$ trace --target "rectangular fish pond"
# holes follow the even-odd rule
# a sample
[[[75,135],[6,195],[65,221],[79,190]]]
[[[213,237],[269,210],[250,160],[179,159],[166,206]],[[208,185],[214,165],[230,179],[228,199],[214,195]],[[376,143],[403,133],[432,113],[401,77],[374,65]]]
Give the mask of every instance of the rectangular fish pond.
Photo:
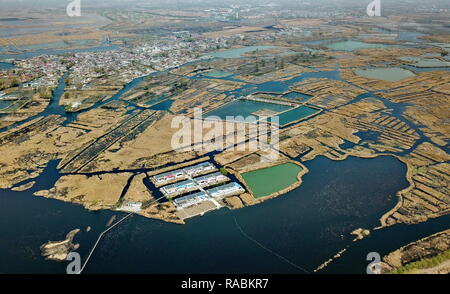
[[[279,122],[278,125],[283,126],[287,125],[291,123],[302,119],[312,115],[320,112],[320,110],[306,106],[300,106],[298,107],[293,109],[289,111],[287,111],[278,115]],[[273,122],[273,119],[268,120],[272,122]]]
[[[288,110],[292,108],[292,106],[276,104],[277,103],[272,103],[257,101],[242,99],[237,99],[205,114],[206,117],[216,116],[224,120],[229,116],[230,117],[242,116],[246,118],[252,115],[259,119],[258,115],[253,114],[259,111],[266,110],[278,113]]]

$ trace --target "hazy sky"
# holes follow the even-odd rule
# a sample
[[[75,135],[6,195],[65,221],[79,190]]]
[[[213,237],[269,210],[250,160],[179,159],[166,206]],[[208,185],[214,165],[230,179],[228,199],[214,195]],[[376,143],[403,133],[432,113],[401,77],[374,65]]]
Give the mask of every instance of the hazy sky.
[[[255,5],[267,3],[275,3],[291,5],[313,4],[320,3],[320,4],[327,3],[333,6],[351,6],[353,3],[359,5],[365,2],[369,3],[373,0],[81,0],[82,5],[87,6],[110,7],[132,7],[132,5],[149,4],[156,7],[160,6],[175,5],[181,7],[198,6],[201,2],[204,6],[205,3],[214,5],[227,6],[233,4],[248,4],[250,3]],[[10,9],[23,7],[47,9],[62,8],[73,0],[0,0],[1,9]],[[430,7],[434,5],[438,7],[450,7],[450,0],[381,0],[382,4],[387,5],[396,5],[409,3],[410,6],[416,6],[418,5]]]

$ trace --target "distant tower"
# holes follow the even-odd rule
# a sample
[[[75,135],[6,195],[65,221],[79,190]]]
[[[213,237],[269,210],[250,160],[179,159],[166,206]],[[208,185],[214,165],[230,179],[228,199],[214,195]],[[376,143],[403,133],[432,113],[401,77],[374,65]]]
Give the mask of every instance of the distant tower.
[[[240,15],[239,14],[240,11],[239,6],[231,5],[232,11],[233,9],[231,16],[232,14],[232,18],[233,16],[235,20],[238,20]]]

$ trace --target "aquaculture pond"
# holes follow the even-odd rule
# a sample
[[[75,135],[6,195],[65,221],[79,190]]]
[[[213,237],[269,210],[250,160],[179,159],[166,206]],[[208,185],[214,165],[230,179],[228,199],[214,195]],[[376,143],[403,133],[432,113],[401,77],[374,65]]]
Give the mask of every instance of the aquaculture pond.
[[[413,66],[421,68],[431,68],[446,67],[450,67],[450,62],[441,60],[436,58],[431,58],[411,57],[402,57],[399,59],[403,61],[412,62]]]
[[[366,78],[382,80],[387,81],[398,81],[407,78],[415,76],[416,75],[412,72],[408,70],[401,68],[373,68],[369,69],[356,69],[355,72],[358,75]]]
[[[291,92],[286,94],[285,94],[281,97],[288,99],[296,100],[300,102],[305,102],[312,98],[312,96],[308,95],[298,92]]]
[[[216,116],[220,118],[225,120],[227,116],[234,117],[238,116],[242,116],[245,118],[252,115],[256,112],[262,110],[268,110],[276,112],[280,112],[285,111],[293,107],[290,106],[276,104],[274,103],[269,103],[257,101],[248,100],[244,99],[237,99],[219,108],[205,114],[205,116],[211,117],[212,116]]]
[[[257,86],[257,90],[263,92],[282,93],[287,91],[289,90],[289,86],[286,84],[282,82],[276,81],[271,81],[267,82],[255,85]]]
[[[0,111],[5,110],[14,104],[17,101],[5,100],[0,100]]]
[[[155,110],[162,110],[166,111],[170,110],[170,108],[174,102],[175,101],[171,99],[167,99],[163,101],[151,106],[150,109]]]
[[[397,36],[396,40],[411,42],[421,42],[425,41],[419,38],[425,36],[425,34],[424,33],[408,31],[401,31],[389,30],[382,28],[373,28],[372,31],[376,33],[389,34],[397,34]]]
[[[425,36],[425,34],[417,32],[398,32],[398,40],[412,42],[423,42],[424,40],[419,38]]]
[[[380,44],[368,43],[357,41],[341,41],[343,42],[338,42],[332,43],[327,45],[327,48],[338,51],[354,51],[362,49],[377,48],[386,48],[390,46],[384,44]]]
[[[259,50],[264,50],[274,48],[274,46],[248,46],[246,47],[238,48],[225,50],[212,53],[208,54],[208,56],[219,58],[238,58],[243,57],[243,54],[256,51]]]
[[[298,120],[300,120],[314,114],[318,113],[320,110],[312,108],[305,106],[301,106],[296,108],[278,115],[279,123],[280,126],[283,126]]]
[[[285,189],[294,184],[298,181],[297,176],[303,169],[298,165],[293,163],[286,163],[284,164],[278,165],[249,172],[243,173],[242,177],[249,188],[255,197],[258,198],[267,196]]]
[[[217,70],[211,70],[213,71],[209,71],[201,74],[204,76],[212,78],[223,78],[231,76],[233,73],[225,71]]]
[[[301,44],[309,46],[318,46],[333,42],[333,41],[337,41],[339,39],[327,39],[325,40],[319,40],[309,41],[301,42]]]

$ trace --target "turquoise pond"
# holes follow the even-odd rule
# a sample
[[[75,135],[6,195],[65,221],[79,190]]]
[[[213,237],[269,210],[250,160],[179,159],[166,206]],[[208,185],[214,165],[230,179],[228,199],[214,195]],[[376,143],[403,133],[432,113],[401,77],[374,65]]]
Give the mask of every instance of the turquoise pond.
[[[203,76],[214,78],[223,78],[231,76],[234,73],[223,71],[217,70],[213,70],[208,72],[202,73]]]
[[[238,58],[242,57],[243,54],[256,51],[258,50],[262,50],[274,48],[274,46],[249,46],[245,47],[233,49],[230,49],[216,52],[208,54],[209,56],[219,58]]]
[[[238,99],[227,104],[204,115],[209,117],[216,116],[222,119],[226,119],[227,116],[235,117],[236,116],[242,116],[245,118],[252,115],[254,112],[265,109],[270,110],[276,112],[280,112],[285,111],[291,108],[290,106],[271,103],[267,103],[263,102],[247,100],[243,99]]]
[[[362,49],[377,48],[385,48],[389,47],[388,45],[380,44],[367,43],[358,41],[341,41],[343,42],[338,42],[329,44],[328,43],[327,48],[338,51],[354,51]]]
[[[281,126],[284,126],[298,120],[300,120],[311,115],[318,113],[320,110],[315,109],[305,106],[301,106],[299,107],[294,109],[283,113],[279,115],[278,114],[279,122],[278,124]]]
[[[412,72],[408,70],[400,68],[375,68],[371,69],[356,69],[355,72],[358,75],[366,78],[382,80],[387,81],[398,81],[407,78],[415,76],[416,75]]]

